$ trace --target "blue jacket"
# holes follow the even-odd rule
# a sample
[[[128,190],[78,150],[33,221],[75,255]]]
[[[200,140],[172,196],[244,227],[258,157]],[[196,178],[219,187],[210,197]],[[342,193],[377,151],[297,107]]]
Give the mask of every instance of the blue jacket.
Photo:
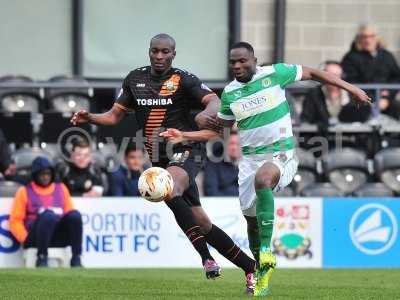
[[[117,171],[110,174],[109,177],[109,196],[140,196],[138,189],[138,181],[141,174],[140,172],[129,171],[127,168],[121,165]]]
[[[239,170],[237,166],[229,162],[222,161],[224,162],[215,163],[208,160],[204,169],[204,190],[205,196],[238,196],[238,174]]]

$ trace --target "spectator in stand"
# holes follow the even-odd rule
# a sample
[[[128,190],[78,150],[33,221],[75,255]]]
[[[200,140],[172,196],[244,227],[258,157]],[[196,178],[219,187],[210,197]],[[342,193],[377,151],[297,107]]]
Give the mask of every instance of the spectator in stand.
[[[106,175],[102,171],[100,167],[92,163],[92,153],[90,145],[85,139],[77,139],[73,141],[72,150],[70,158],[70,162],[60,164],[57,169],[61,180],[66,185],[73,196],[94,197],[99,197],[103,195],[105,183],[107,179]]]
[[[60,247],[71,246],[73,255],[70,263],[72,267],[81,267],[81,262],[80,257],[82,250],[82,219],[80,213],[74,209],[68,188],[63,183],[54,183],[55,173],[52,163],[43,157],[37,157],[32,164],[32,181],[27,185],[19,189],[15,196],[10,216],[10,230],[14,237],[26,248],[33,247],[38,248],[36,264],[37,267],[47,267],[47,255],[48,247]]]
[[[301,115],[301,121],[318,125],[323,128],[325,128],[340,121],[343,122],[364,122],[369,118],[371,110],[370,106],[362,106],[358,107],[350,101],[350,96],[346,91],[329,84],[325,84],[313,89],[307,94],[303,103],[303,107]],[[323,65],[323,70],[339,77],[342,77],[343,72],[340,63],[336,61],[326,61]]]
[[[232,131],[226,147],[226,158],[224,161],[216,163],[208,160],[204,169],[204,192],[205,196],[238,196],[238,161],[241,156],[238,133],[234,131]]]
[[[16,174],[16,166],[11,157],[11,152],[8,144],[4,135],[3,131],[0,128],[0,171],[7,180]]]
[[[344,57],[342,61],[342,65],[344,72],[344,79],[350,82],[357,83],[400,83],[400,69],[394,57],[389,51],[384,48],[381,38],[379,37],[375,28],[371,26],[365,25],[361,26],[351,46],[350,50]],[[395,100],[396,91],[382,90],[378,104],[381,112],[395,118],[399,118],[400,114],[400,103]],[[370,91],[371,97],[375,97],[373,91]]]
[[[134,143],[129,143],[125,151],[124,161],[126,166],[120,165],[119,169],[109,175],[109,184],[110,188],[109,192],[110,196],[140,196],[138,189],[138,181],[140,176],[144,169],[144,152],[142,148],[137,148]]]

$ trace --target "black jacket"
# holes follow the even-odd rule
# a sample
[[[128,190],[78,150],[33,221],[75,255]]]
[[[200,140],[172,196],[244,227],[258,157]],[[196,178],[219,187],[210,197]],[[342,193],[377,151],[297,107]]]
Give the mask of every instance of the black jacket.
[[[342,65],[344,73],[344,79],[350,82],[357,83],[400,83],[400,69],[393,55],[387,50],[380,48],[377,51],[376,56],[372,56],[369,52],[357,50],[353,45],[351,49],[344,57],[342,61]]]
[[[303,103],[303,107],[301,115],[301,121],[313,124],[317,124],[321,127],[327,127],[329,123],[330,116],[327,107],[325,96],[320,86],[313,89],[307,94],[305,99]],[[370,106],[361,106],[357,109],[356,103],[350,102],[342,107],[342,109],[338,117],[339,121],[344,122],[364,122],[370,117],[371,111]]]
[[[400,83],[400,69],[393,55],[387,50],[379,48],[375,57],[366,51],[360,51],[355,48],[353,43],[351,50],[343,57],[342,64],[344,75],[344,79],[350,82],[359,83]],[[389,98],[390,102],[389,106],[383,113],[397,119],[400,117],[400,104],[393,99],[397,91],[391,91]],[[374,91],[367,91],[372,98],[375,98]]]

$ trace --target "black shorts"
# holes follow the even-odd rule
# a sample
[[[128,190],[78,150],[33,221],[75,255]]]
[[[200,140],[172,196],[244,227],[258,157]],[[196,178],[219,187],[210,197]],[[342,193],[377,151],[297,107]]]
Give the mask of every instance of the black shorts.
[[[153,166],[165,168],[172,166],[177,166],[185,170],[189,177],[189,184],[188,188],[184,191],[183,195],[183,199],[187,202],[189,206],[201,206],[198,188],[195,179],[197,175],[202,168],[204,164],[206,156],[206,153],[203,145],[199,144],[195,144],[188,148],[174,149],[172,159],[161,159],[159,163],[153,162]]]

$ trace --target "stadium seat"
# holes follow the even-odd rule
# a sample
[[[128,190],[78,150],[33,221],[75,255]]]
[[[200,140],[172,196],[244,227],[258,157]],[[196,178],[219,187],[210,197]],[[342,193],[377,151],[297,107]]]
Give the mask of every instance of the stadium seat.
[[[297,195],[301,192],[304,188],[310,185],[315,183],[317,181],[317,177],[316,160],[312,153],[300,148],[296,149],[296,154],[299,160],[298,170],[293,180],[292,185]]]
[[[309,197],[325,197],[323,196],[330,197],[343,197],[344,193],[331,183],[319,183],[312,185],[305,188],[301,193],[302,196]]]
[[[375,175],[387,186],[398,194],[400,194],[400,148],[388,148],[380,151],[375,155],[374,160]]]
[[[70,264],[70,260],[72,256],[71,249],[69,246],[64,248],[48,248],[48,261],[49,267],[60,267],[69,268]],[[35,268],[36,261],[37,255],[37,248],[28,248],[23,250],[23,256],[25,264],[25,267],[30,268]]]
[[[22,148],[16,151],[12,156],[16,164],[17,170],[17,175],[21,180],[21,182],[28,183],[31,177],[31,167],[33,160],[39,156],[43,156],[47,158],[52,162],[55,158],[48,152],[40,148],[33,147],[35,148]]]
[[[393,197],[394,195],[393,191],[384,184],[382,183],[367,183],[362,186],[357,190],[354,192],[354,196],[359,197]]]
[[[30,112],[34,113],[39,112],[40,100],[40,96],[39,89],[29,88],[9,88],[5,89],[2,89],[0,93],[0,110],[6,112]],[[30,83],[34,81],[31,78],[24,76],[5,76],[0,78],[0,83]]]
[[[42,122],[39,134],[39,139],[41,143],[58,143],[59,138],[62,138],[62,143],[66,143],[68,136],[77,134],[82,135],[84,134],[90,137],[93,135],[93,127],[89,124],[83,124],[78,127],[83,130],[79,133],[78,130],[71,129],[70,134],[66,134],[66,130],[72,128],[72,124],[70,123],[71,113],[51,112],[44,112],[43,115],[43,122]],[[66,135],[63,135],[64,132]]]
[[[82,78],[76,77],[60,76],[49,79],[50,82],[63,84],[66,87],[60,88],[51,88],[46,91],[46,97],[49,111],[55,111],[65,113],[70,113],[75,112],[81,110],[90,110],[90,99],[93,95],[93,90],[89,88],[74,87],[74,85],[79,84],[87,84],[86,80]]]
[[[356,190],[365,183],[367,182],[368,176],[368,171],[367,158],[365,153],[351,148],[345,148],[341,149],[336,149],[323,156],[323,167],[326,178],[345,194],[350,194]]]
[[[12,181],[0,181],[0,197],[14,197],[14,196],[16,192],[22,185],[16,182]]]
[[[97,141],[106,144],[110,142],[105,139],[108,138],[112,138],[112,140],[117,146],[118,150],[123,139],[126,138],[131,139],[136,136],[136,132],[139,128],[138,127],[136,117],[132,114],[127,114],[119,123],[113,126],[98,126],[97,135]]]
[[[31,121],[31,112],[17,112],[13,113],[7,112],[2,112],[0,115],[0,128],[2,128],[5,136],[8,143],[13,143],[21,145],[24,144],[32,144],[33,142],[34,134],[33,129],[33,125]]]

